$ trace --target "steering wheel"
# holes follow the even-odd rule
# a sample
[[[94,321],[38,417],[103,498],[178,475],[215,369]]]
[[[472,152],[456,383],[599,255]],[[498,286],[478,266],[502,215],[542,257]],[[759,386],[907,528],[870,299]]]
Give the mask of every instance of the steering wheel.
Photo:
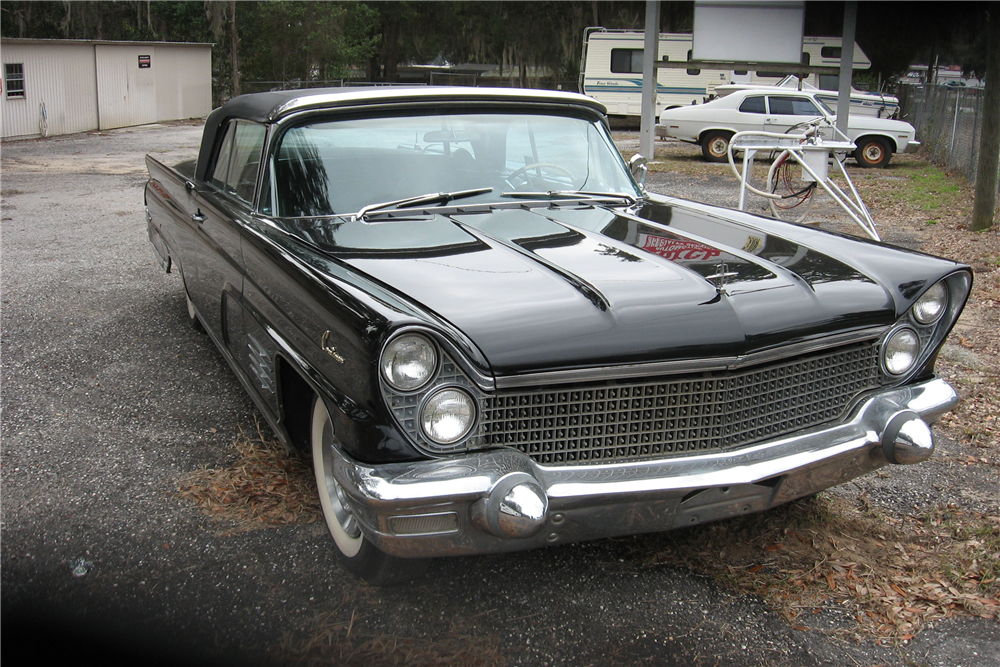
[[[525,165],[511,173],[505,180],[506,184],[511,188],[515,190],[519,187],[513,182],[516,180],[522,180],[521,186],[529,183],[534,184],[536,178],[547,182],[552,183],[549,179],[543,177],[541,173],[543,169],[550,169],[566,177],[568,181],[566,185],[572,186],[573,174],[565,168],[557,164],[545,162],[538,162]],[[532,177],[528,172],[533,169],[538,170],[538,176]]]

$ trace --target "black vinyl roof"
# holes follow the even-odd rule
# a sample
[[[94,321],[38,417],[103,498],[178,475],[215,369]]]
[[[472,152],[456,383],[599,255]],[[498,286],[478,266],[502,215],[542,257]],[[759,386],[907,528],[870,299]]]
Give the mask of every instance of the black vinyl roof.
[[[419,86],[370,86],[277,91],[242,95],[227,102],[222,108],[229,111],[228,116],[246,118],[262,122],[274,121],[285,115],[308,108],[330,108],[399,102],[444,101],[544,102],[583,105],[604,113],[606,108],[594,99],[586,96],[558,91],[526,89]]]
[[[231,99],[208,116],[204,130],[196,171],[197,180],[205,180],[208,160],[216,140],[219,128],[232,119],[245,119],[265,123],[277,121],[286,116],[305,110],[354,108],[376,105],[439,102],[468,102],[509,104],[544,104],[568,107],[585,107],[602,114],[607,113],[604,105],[592,98],[580,94],[557,91],[529,89],[424,86],[370,86],[276,91],[243,95]]]

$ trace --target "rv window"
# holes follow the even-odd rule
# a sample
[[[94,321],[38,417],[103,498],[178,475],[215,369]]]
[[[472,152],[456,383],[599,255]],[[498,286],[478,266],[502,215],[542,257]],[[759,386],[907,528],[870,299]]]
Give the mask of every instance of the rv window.
[[[839,90],[839,75],[822,74],[818,76],[819,88],[823,90],[830,90],[835,91]]]
[[[686,71],[688,75],[701,75],[701,69],[689,68]],[[687,50],[687,60],[690,61],[692,60],[692,50]]]
[[[611,54],[611,71],[614,73],[642,73],[643,49],[612,49]]]
[[[758,113],[762,114],[766,113],[764,98],[763,96],[747,97],[738,110],[745,113]]]
[[[810,64],[811,60],[811,55],[807,52],[802,52],[801,57],[801,62],[802,64],[807,66]]]
[[[821,48],[821,57],[825,58],[834,59],[840,59],[842,54],[842,47],[836,46],[825,46]]]
[[[818,116],[822,115],[815,105],[808,99],[792,97],[785,97],[769,96],[769,105],[771,114],[782,115],[789,115]]]
[[[743,76],[747,75],[748,74],[748,70],[734,70],[734,75]]]

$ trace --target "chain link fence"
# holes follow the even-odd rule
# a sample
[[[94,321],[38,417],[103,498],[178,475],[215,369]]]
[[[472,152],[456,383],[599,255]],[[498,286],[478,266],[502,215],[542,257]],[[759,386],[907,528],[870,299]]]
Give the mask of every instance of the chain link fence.
[[[978,165],[985,93],[983,89],[958,86],[904,84],[899,87],[898,96],[903,119],[914,125],[917,137],[934,162],[947,168],[949,172],[965,176],[969,183],[975,182]]]

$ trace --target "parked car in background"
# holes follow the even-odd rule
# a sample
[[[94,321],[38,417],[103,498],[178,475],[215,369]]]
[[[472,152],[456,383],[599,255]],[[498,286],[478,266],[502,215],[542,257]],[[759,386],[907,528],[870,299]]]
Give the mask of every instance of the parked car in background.
[[[720,98],[740,90],[759,90],[779,92],[776,88],[781,89],[802,90],[815,93],[816,97],[823,102],[831,109],[836,109],[838,97],[838,89],[828,90],[818,88],[807,81],[801,81],[796,75],[787,75],[774,84],[756,83],[734,83],[716,86],[714,94]],[[897,118],[899,113],[899,102],[897,97],[879,92],[862,91],[852,87],[850,94],[850,114],[880,118]],[[830,84],[839,83],[839,76],[821,75],[821,79],[831,78]]]
[[[282,442],[310,451],[325,520],[345,567],[375,584],[397,581],[420,571],[426,557],[514,551],[580,540],[684,527],[773,507],[891,464],[918,463],[933,453],[931,423],[957,403],[957,393],[933,372],[936,355],[964,306],[973,279],[967,266],[910,251],[647,192],[633,178],[642,172],[641,158],[627,166],[612,141],[603,104],[582,95],[538,90],[427,87],[272,92],[236,97],[208,116],[198,158],[168,167],[149,155],[145,201],[150,239],[166,270],[180,272],[192,323],[206,331]]]
[[[701,145],[706,161],[726,162],[729,140],[736,132],[757,131],[785,133],[802,124],[821,117],[835,121],[835,113],[812,91],[744,89],[736,91],[701,105],[694,105],[661,112],[658,123],[666,136]],[[915,139],[915,130],[911,124],[903,121],[850,114],[846,134],[857,146],[853,156],[861,167],[885,167],[894,153],[914,152],[921,145]]]

